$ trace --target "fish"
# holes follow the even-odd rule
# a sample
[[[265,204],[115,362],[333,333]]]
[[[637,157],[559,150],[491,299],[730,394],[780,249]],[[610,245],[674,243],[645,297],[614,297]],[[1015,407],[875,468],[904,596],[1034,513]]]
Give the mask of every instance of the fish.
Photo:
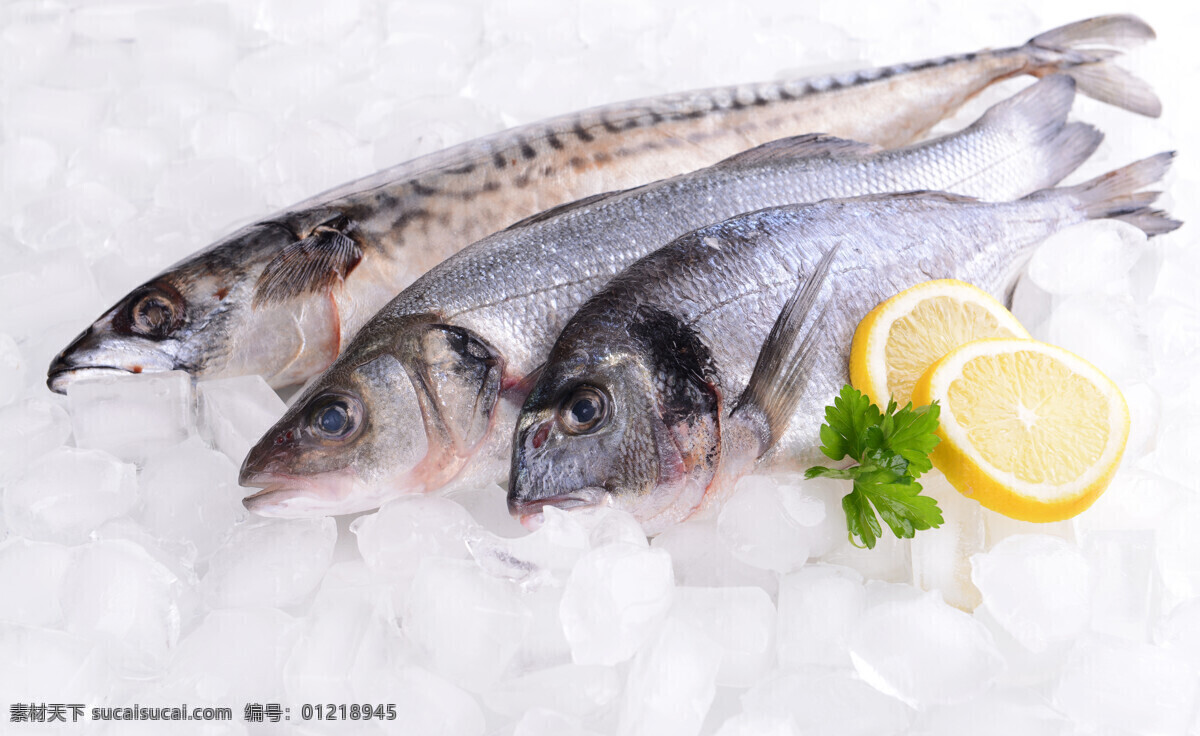
[[[612,276],[642,256],[695,228],[762,207],[896,188],[948,187],[986,198],[1007,200],[1053,184],[1078,167],[1095,149],[1103,136],[1089,124],[1065,121],[1074,99],[1074,80],[1056,74],[991,107],[977,122],[960,132],[899,150],[883,150],[823,135],[800,136],[766,143],[709,168],[629,190],[601,195],[544,212],[478,242],[433,268],[384,307],[362,330],[330,368],[314,379],[248,453],[240,472],[241,485],[259,489],[243,501],[259,515],[292,516],[353,513],[375,507],[393,496],[503,480],[511,450],[512,430],[531,377],[569,317]]]
[[[699,229],[629,266],[573,315],[556,341],[517,419],[507,501],[511,512],[528,527],[537,527],[544,507],[575,508],[609,506],[631,512],[652,536],[688,518],[704,518],[719,509],[738,477],[761,463],[766,469],[794,470],[817,461],[822,410],[848,380],[848,354],[855,326],[878,302],[926,280],[952,278],[973,283],[1002,299],[1036,243],[1070,224],[1097,218],[1123,219],[1153,236],[1177,228],[1180,223],[1150,207],[1158,193],[1138,191],[1162,178],[1174,154],[1162,153],[1076,186],[1042,190],[1010,203],[990,203],[943,192],[894,193],[764,209]]]
[[[47,387],[60,393],[81,376],[182,370],[200,379],[259,374],[276,389],[301,384],[328,367],[356,333],[381,307],[428,269],[469,244],[537,212],[598,193],[622,189],[701,168],[756,145],[790,135],[819,132],[891,148],[912,141],[994,82],[1020,75],[1046,76],[1060,71],[1074,77],[1083,93],[1145,115],[1158,116],[1161,105],[1147,85],[1112,63],[1116,47],[1153,39],[1154,31],[1136,16],[1112,15],[1081,21],[1038,35],[1022,46],[963,54],[836,75],[726,87],[619,103],[537,122],[464,143],[332,189],[244,227],[138,285],[90,325],[54,358],[47,372]]]

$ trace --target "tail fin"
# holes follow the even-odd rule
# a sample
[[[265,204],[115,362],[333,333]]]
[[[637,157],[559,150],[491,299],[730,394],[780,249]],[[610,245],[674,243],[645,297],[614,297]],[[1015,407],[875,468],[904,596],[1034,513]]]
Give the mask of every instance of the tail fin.
[[[1029,162],[1020,164],[1026,171],[1042,171],[1042,177],[1033,183],[1032,189],[1052,187],[1075,170],[1093,154],[1103,139],[1103,134],[1092,126],[1082,123],[1065,123],[1074,99],[1076,85],[1072,77],[1061,73],[1043,79],[1013,96],[992,106],[970,129],[996,128],[1010,132],[1016,139],[1029,142],[1020,152]]]
[[[1164,152],[1133,163],[1078,185],[1053,191],[1071,198],[1076,209],[1085,214],[1088,219],[1108,218],[1122,220],[1142,229],[1149,236],[1170,232],[1181,226],[1182,222],[1172,219],[1167,213],[1149,208],[1161,192],[1138,192],[1141,188],[1156,183],[1164,176],[1174,156],[1174,152]]]
[[[1148,84],[1112,63],[1112,59],[1120,53],[1113,47],[1128,47],[1156,38],[1153,29],[1134,15],[1107,15],[1076,22],[1042,33],[1029,40],[1022,50],[1028,55],[1034,68],[1029,71],[1039,77],[1061,72],[1074,78],[1081,93],[1100,101],[1151,117],[1158,117],[1161,113],[1161,103]]]

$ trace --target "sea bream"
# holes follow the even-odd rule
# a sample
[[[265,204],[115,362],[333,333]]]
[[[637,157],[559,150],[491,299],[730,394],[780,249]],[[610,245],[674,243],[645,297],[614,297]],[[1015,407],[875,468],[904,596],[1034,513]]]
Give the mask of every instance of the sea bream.
[[[892,148],[912,141],[990,84],[1018,75],[1064,72],[1075,77],[1081,92],[1146,115],[1158,115],[1159,101],[1145,85],[1113,65],[1111,47],[1153,38],[1152,29],[1133,16],[1107,16],[1078,22],[1041,34],[1024,45],[838,75],[722,88],[620,103],[535,123],[449,148],[337,188],[239,230],[140,285],[100,317],[57,356],[48,370],[48,386],[61,393],[78,375],[183,370],[204,378],[260,373],[275,388],[302,383],[328,366],[365,322],[415,278],[464,246],[536,212],[597,193],[633,186],[710,165],[737,152],[787,135],[820,132]]]
[[[735,479],[762,458],[771,468],[797,469],[816,460],[823,409],[846,382],[851,337],[858,322],[880,301],[926,280],[952,278],[974,283],[1003,298],[1016,270],[1041,240],[1070,224],[1099,217],[1125,220],[1152,235],[1175,229],[1179,223],[1148,207],[1156,195],[1138,190],[1160,179],[1172,154],[1160,154],[1079,185],[1040,191],[1012,203],[985,203],[946,193],[898,193],[766,209],[694,231],[628,267],[573,316],[554,345],[518,419],[510,475],[508,506],[526,525],[536,525],[546,504],[566,508],[609,505],[634,513],[650,535],[719,506]]]
[[[353,512],[372,508],[395,495],[504,478],[515,418],[532,371],[544,360],[560,329],[583,301],[625,266],[692,229],[761,207],[901,188],[948,188],[991,199],[1011,199],[1057,182],[1084,161],[1101,140],[1099,132],[1084,123],[1066,123],[1075,84],[1069,76],[1055,75],[992,107],[978,122],[958,133],[904,149],[884,151],[826,136],[802,136],[768,143],[706,169],[627,191],[598,196],[540,214],[482,240],[435,267],[389,303],[359,334],[328,370],[314,380],[250,452],[241,470],[241,484],[264,489],[245,500],[257,513],[288,516]]]

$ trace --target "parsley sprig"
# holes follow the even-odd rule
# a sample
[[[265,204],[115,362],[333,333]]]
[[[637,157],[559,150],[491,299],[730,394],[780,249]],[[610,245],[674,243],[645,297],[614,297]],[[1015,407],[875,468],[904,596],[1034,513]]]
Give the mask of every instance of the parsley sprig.
[[[896,401],[891,401],[883,412],[862,393],[847,384],[831,406],[826,407],[826,421],[821,428],[822,452],[836,462],[849,456],[859,464],[842,469],[813,466],[806,471],[806,478],[823,477],[853,480],[853,491],[841,499],[852,544],[856,536],[866,548],[873,548],[882,533],[879,516],[898,538],[912,538],[916,531],[940,526],[943,522],[941,511],[932,497],[920,495],[922,487],[915,479],[933,467],[928,456],[940,439],[933,433],[938,425],[939,408],[937,403],[915,409],[909,404],[898,411]]]

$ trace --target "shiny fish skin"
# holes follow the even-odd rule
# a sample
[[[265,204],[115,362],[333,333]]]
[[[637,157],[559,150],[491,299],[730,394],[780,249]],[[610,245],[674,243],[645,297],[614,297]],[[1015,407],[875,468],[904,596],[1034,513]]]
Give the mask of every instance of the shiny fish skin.
[[[952,187],[984,198],[1010,199],[1056,182],[1084,161],[1101,139],[1098,131],[1082,123],[1064,123],[1072,103],[1074,83],[1066,76],[1053,76],[992,107],[979,121],[961,132],[905,149],[873,152],[861,144],[808,135],[765,144],[708,169],[544,213],[472,245],[434,268],[389,303],[359,334],[332,366],[314,381],[251,451],[242,467],[242,484],[265,489],[247,499],[246,505],[260,514],[293,516],[314,513],[347,513],[377,506],[386,496],[503,476],[516,407],[523,398],[523,384],[544,358],[562,326],[583,301],[626,265],[694,228],[760,207],[895,188]],[[341,401],[351,428],[334,437],[316,419],[328,411],[329,427],[341,420]]]
[[[132,291],[64,349],[48,369],[48,386],[62,393],[74,378],[88,373],[185,370],[200,378],[260,373],[275,387],[300,383],[324,369],[375,311],[427,269],[473,241],[540,210],[598,192],[627,187],[709,165],[740,150],[787,135],[817,131],[890,147],[914,139],[990,84],[1017,75],[1064,71],[1078,77],[1081,91],[1149,115],[1158,114],[1158,102],[1145,86],[1111,66],[1109,46],[1153,38],[1153,30],[1132,16],[1106,16],[1048,31],[1021,47],[973,53],[834,76],[723,88],[618,104],[535,123],[447,149],[335,189],[247,227],[174,266]]]
[[[1160,179],[1171,157],[1161,154],[1075,187],[1045,190],[1012,203],[985,203],[941,193],[892,194],[769,209],[741,216],[690,233],[626,269],[586,303],[564,328],[518,418],[510,478],[509,508],[531,524],[544,505],[612,504],[636,514],[650,534],[719,504],[732,479],[772,444],[762,440],[762,425],[745,426],[729,413],[745,390],[760,350],[785,301],[814,273],[817,262],[836,248],[830,269],[800,334],[816,334],[813,356],[791,422],[764,460],[777,467],[796,468],[815,460],[823,408],[846,381],[851,334],[862,317],[880,301],[928,279],[952,278],[974,283],[1002,298],[1017,268],[1040,240],[1070,224],[1098,216],[1125,219],[1153,234],[1174,229],[1178,223],[1146,208],[1154,195],[1133,192]]]

